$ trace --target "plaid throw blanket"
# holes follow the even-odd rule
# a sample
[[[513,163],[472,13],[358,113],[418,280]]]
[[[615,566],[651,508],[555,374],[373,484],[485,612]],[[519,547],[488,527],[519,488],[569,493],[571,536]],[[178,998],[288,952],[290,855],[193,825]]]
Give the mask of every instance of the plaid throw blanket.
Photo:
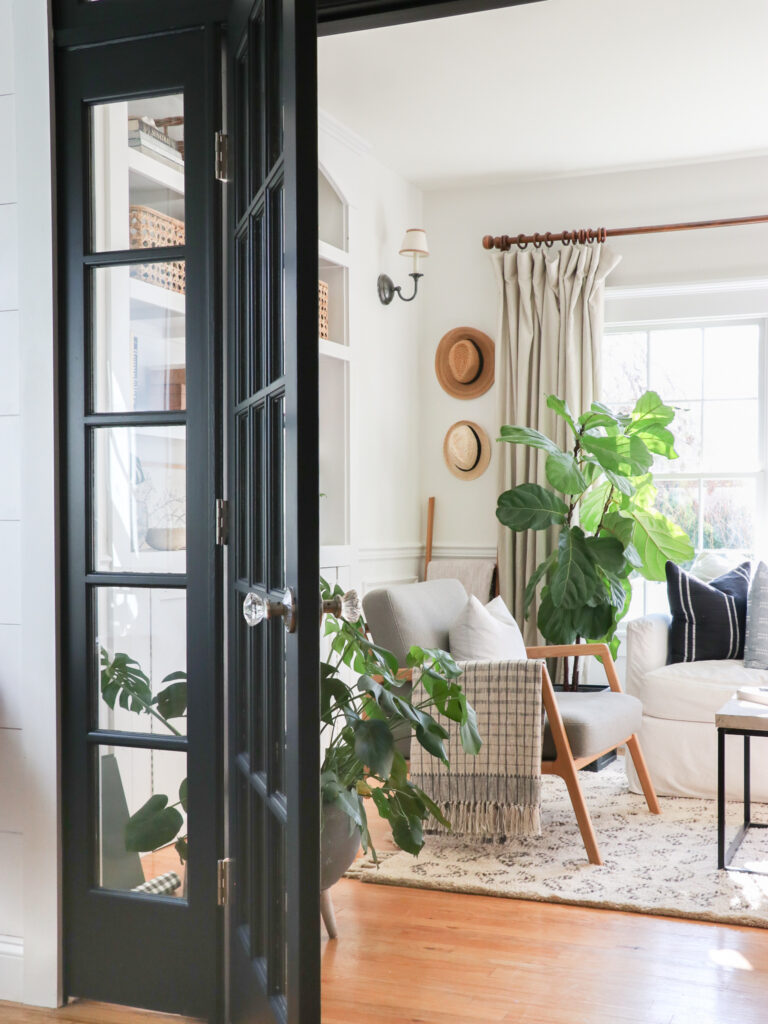
[[[173,871],[169,871],[145,882],[133,888],[132,891],[142,893],[156,895],[171,894],[182,885],[181,879],[177,873]]]
[[[499,839],[507,836],[540,834],[542,731],[541,661],[463,662],[461,685],[476,713],[483,746],[478,756],[465,753],[461,745],[458,724],[440,716],[439,720],[450,733],[445,743],[450,769],[426,752],[414,737],[411,742],[410,778],[434,800],[452,825],[451,834]],[[420,672],[414,672],[414,704],[427,697],[420,682]],[[434,822],[430,831],[445,832],[443,827]]]

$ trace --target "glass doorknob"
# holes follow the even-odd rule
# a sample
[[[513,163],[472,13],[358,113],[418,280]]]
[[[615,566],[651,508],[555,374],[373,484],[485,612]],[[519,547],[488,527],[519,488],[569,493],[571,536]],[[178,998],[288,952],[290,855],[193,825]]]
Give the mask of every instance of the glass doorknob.
[[[342,618],[348,622],[355,623],[362,617],[362,605],[357,591],[353,589],[341,595],[336,595],[328,599],[323,599],[321,603],[321,616],[325,614],[331,614],[338,618]]]
[[[277,600],[262,596],[254,592],[250,592],[246,595],[243,605],[243,616],[249,627],[254,627],[266,619],[283,618],[286,631],[290,633],[296,632],[296,606],[293,588],[287,588]]]

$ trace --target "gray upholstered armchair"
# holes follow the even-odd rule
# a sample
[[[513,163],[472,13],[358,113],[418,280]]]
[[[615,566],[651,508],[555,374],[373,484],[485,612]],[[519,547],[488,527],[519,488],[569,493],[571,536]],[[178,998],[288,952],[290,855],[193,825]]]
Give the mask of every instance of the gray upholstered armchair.
[[[602,864],[595,835],[577,772],[617,746],[626,745],[632,760],[650,811],[661,813],[637,737],[642,717],[642,706],[636,698],[623,693],[609,649],[603,644],[572,645],[527,648],[528,659],[563,658],[572,655],[602,657],[610,689],[599,693],[555,693],[546,666],[542,663],[542,702],[546,717],[543,733],[542,774],[559,774],[565,781],[590,862]],[[449,650],[449,629],[467,604],[467,593],[459,580],[439,579],[419,583],[394,585],[369,592],[363,599],[364,616],[375,642],[393,652],[404,667],[411,645]],[[408,756],[408,740],[401,740],[401,752]],[[409,685],[409,673],[405,670],[401,673],[405,686]]]

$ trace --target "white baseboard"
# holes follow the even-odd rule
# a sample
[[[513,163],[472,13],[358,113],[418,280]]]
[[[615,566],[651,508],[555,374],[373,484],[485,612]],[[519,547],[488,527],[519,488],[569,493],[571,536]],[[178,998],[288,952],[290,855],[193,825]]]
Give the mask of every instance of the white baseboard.
[[[0,935],[0,1000],[12,1002],[23,1002],[23,982],[24,944],[22,938],[13,936]]]

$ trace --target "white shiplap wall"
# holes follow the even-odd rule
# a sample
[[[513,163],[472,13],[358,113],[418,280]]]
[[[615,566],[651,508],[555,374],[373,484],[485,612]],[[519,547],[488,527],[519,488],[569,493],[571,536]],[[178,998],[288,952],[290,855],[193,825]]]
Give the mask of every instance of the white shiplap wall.
[[[23,826],[18,786],[12,781],[20,778],[22,763],[22,744],[20,532],[21,528],[20,417],[16,139],[16,107],[11,0],[0,0],[0,140],[0,155],[0,999],[22,999],[23,952],[23,907],[22,892]]]
[[[53,214],[51,158],[50,35],[48,0],[0,0],[0,999],[55,1006],[60,992],[59,838],[57,783],[57,711],[55,507]]]

